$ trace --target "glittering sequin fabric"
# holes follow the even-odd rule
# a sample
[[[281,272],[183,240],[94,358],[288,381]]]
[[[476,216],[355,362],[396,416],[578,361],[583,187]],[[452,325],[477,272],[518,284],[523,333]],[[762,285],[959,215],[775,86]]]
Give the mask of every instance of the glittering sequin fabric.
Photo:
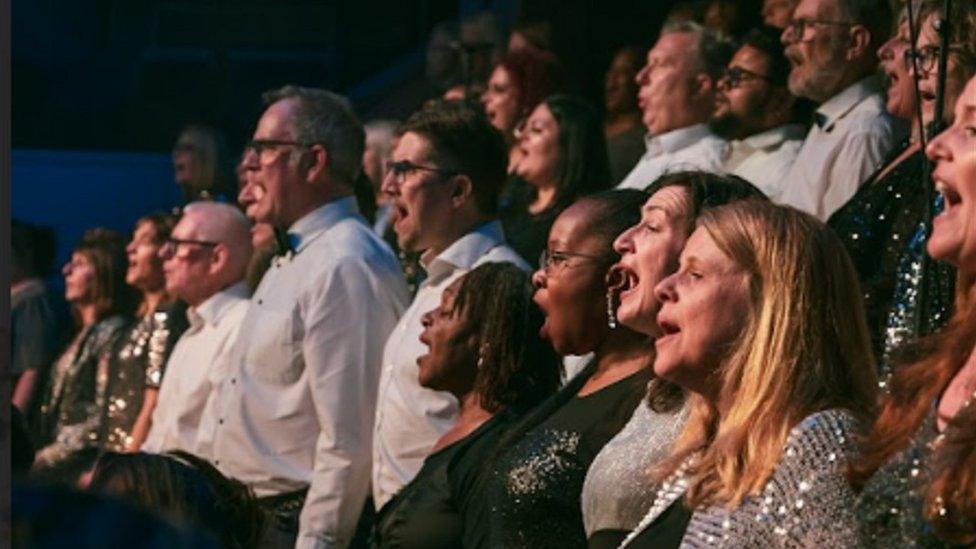
[[[915,337],[916,318],[920,323],[920,335],[930,334],[943,326],[951,314],[955,275],[953,267],[933,261],[925,261],[925,200],[922,169],[923,153],[919,150],[902,161],[881,179],[871,178],[860,189],[855,196],[831,217],[828,223],[842,239],[858,272],[874,349],[881,369],[879,378],[883,389],[889,376],[893,353],[901,346]],[[941,194],[933,193],[933,201],[930,206],[934,215],[942,210]],[[902,146],[891,158],[906,150]],[[924,294],[924,303],[920,298]]]
[[[846,479],[846,464],[854,449],[852,437],[856,422],[846,411],[829,410],[810,415],[791,431],[779,463],[760,495],[746,498],[737,509],[730,510],[721,505],[713,505],[695,510],[681,544],[682,548],[713,547],[733,548],[754,547],[770,548],[777,547],[840,548],[859,547],[858,532],[853,510],[855,496]],[[680,487],[680,478],[672,478],[667,484]]]
[[[490,503],[491,547],[532,547],[586,547],[580,502],[580,495],[587,469],[598,452],[626,423],[644,392],[650,372],[642,372],[584,397],[574,397],[534,428],[525,433],[510,450],[506,451],[490,471],[485,493]]]
[[[931,452],[930,446],[937,436],[935,425],[935,413],[933,408],[909,446],[880,469],[868,480],[857,502],[857,515],[862,527],[862,534],[865,546],[875,548],[948,548],[952,546],[938,540],[922,515],[924,495],[920,488],[926,485],[928,463]]]

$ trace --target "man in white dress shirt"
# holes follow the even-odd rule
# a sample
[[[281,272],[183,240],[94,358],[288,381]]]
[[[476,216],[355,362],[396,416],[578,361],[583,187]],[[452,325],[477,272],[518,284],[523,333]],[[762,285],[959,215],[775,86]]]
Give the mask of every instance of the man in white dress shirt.
[[[707,125],[713,111],[717,84],[734,51],[733,43],[694,23],[682,22],[665,26],[656,44],[648,51],[646,64],[637,75],[636,80],[639,86],[638,101],[643,112],[642,121],[648,132],[645,138],[647,151],[617,187],[643,189],[665,173],[688,170],[721,171],[725,141],[712,133]]]
[[[190,305],[187,311],[189,326],[176,344],[167,364],[148,436],[142,447],[143,452],[162,452],[174,449],[195,452],[199,425],[205,405],[212,389],[226,370],[227,353],[233,343],[247,307],[247,290],[242,280],[251,254],[250,224],[240,210],[230,205],[213,202],[195,202],[185,206],[183,215],[160,252],[168,293]]]
[[[888,0],[801,0],[794,13],[791,25],[783,32],[781,39],[792,66],[788,84],[794,95],[807,98],[819,104],[814,121],[794,164],[786,176],[785,186],[778,197],[779,202],[793,206],[825,220],[854,194],[858,188],[883,161],[888,153],[907,133],[906,124],[887,114],[876,70],[878,63],[876,52],[891,32],[892,13]]]
[[[272,513],[273,523],[261,547],[344,547],[349,544],[368,493],[373,420],[381,360],[380,342],[386,339],[409,300],[401,269],[389,247],[373,233],[357,210],[352,185],[360,171],[364,142],[364,129],[343,97],[323,90],[288,86],[265,94],[266,109],[242,158],[247,180],[238,197],[252,221],[270,223],[278,233],[282,255],[275,258],[252,297],[231,355],[228,373],[208,403],[203,421],[214,430],[199,434],[213,441],[209,456],[222,472],[253,487],[263,507]]]
[[[421,263],[427,274],[413,302],[401,318],[385,346],[373,446],[373,498],[377,510],[415,476],[436,440],[457,420],[458,403],[452,395],[419,386],[417,358],[427,350],[418,338],[422,331],[421,316],[439,305],[442,291],[456,279],[480,264],[488,262],[511,262],[528,271],[528,266],[506,245],[497,213],[498,196],[504,182],[507,159],[503,139],[482,113],[459,102],[439,102],[414,114],[403,127],[381,190],[390,197],[393,209],[393,225],[400,248],[413,252],[423,252]]]
[[[727,172],[742,177],[755,185],[768,196],[775,197],[782,186],[786,174],[795,159],[807,130],[806,124],[794,123],[799,120],[808,121],[810,109],[806,100],[798,101],[789,91],[787,83],[790,67],[779,41],[780,32],[770,27],[759,27],[747,32],[719,84],[714,113],[709,125],[716,134],[729,140],[725,153],[723,169]]]

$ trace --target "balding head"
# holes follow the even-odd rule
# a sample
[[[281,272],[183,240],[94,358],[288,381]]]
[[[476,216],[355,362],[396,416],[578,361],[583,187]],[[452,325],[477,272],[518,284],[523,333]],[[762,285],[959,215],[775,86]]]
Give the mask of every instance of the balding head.
[[[164,265],[168,291],[195,307],[215,293],[242,280],[251,255],[250,224],[244,215],[236,208],[227,204],[212,202],[195,202],[186,206],[182,217],[172,233],[172,239],[177,242],[184,241],[168,253]]]

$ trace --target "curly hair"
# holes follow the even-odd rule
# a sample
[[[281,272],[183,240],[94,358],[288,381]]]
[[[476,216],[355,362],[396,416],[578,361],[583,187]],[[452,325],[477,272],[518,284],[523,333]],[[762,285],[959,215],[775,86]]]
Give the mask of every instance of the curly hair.
[[[466,274],[461,280],[455,300],[454,310],[476,324],[479,353],[479,366],[474,385],[482,407],[490,413],[512,406],[525,410],[532,407],[556,391],[559,383],[560,361],[550,344],[539,336],[539,331],[544,322],[544,315],[532,299],[533,289],[528,275],[511,263],[486,263]]]

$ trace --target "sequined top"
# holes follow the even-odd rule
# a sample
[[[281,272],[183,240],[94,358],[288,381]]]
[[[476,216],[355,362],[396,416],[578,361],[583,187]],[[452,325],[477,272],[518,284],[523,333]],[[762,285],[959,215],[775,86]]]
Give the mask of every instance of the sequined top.
[[[54,365],[35,426],[35,442],[39,448],[34,467],[40,469],[55,467],[76,451],[91,447],[100,447],[109,374],[102,366],[128,321],[124,316],[113,316],[84,329],[77,335]]]
[[[856,512],[861,525],[865,546],[888,549],[893,548],[947,548],[953,546],[937,539],[931,527],[925,520],[922,513],[924,497],[923,487],[927,485],[927,465],[930,461],[932,443],[937,439],[936,412],[934,406],[908,446],[877,471],[867,482],[857,501]],[[952,428],[951,421],[948,428]]]
[[[876,357],[880,359],[881,370],[879,378],[884,386],[889,376],[892,353],[914,337],[916,315],[921,315],[921,337],[940,329],[950,316],[954,295],[955,271],[951,266],[928,260],[923,264],[925,253],[923,162],[925,153],[920,149],[895,165],[883,178],[877,178],[880,171],[871,176],[853,197],[829,219],[828,224],[839,235],[850,255],[857,271],[865,304],[869,329]],[[933,193],[932,214],[936,216],[942,209],[941,194]],[[886,167],[907,148],[907,141],[889,156]],[[919,293],[925,286],[925,304],[919,303]]]
[[[683,407],[669,413],[652,412],[645,398],[637,407],[632,417],[625,427],[610,441],[605,445],[591,464],[584,483],[581,498],[583,517],[587,537],[591,537],[596,531],[616,530],[621,532],[617,542],[627,533],[636,527],[650,506],[658,486],[650,481],[650,469],[668,454],[687,417],[687,409]]]
[[[102,358],[109,363],[99,367],[109,372],[104,447],[113,451],[123,451],[131,439],[131,431],[143,405],[145,387],[159,388],[166,362],[176,342],[187,326],[184,304],[162,305],[154,312],[143,317],[129,327],[116,345],[113,353]]]
[[[846,463],[855,450],[852,436],[856,428],[856,421],[847,411],[835,409],[816,413],[806,418],[791,430],[779,463],[760,495],[747,497],[736,509],[729,510],[723,505],[711,505],[695,509],[681,544],[683,548],[710,547],[786,547],[837,548],[860,547],[858,529],[853,511],[855,495],[846,478]],[[684,474],[680,470],[659,493],[648,514],[651,520],[644,520],[635,534],[645,528],[670,505],[687,486]]]
[[[511,548],[586,547],[586,540],[580,504],[580,495],[587,470],[601,448],[626,424],[644,393],[650,374],[649,370],[643,370],[596,392],[583,396],[574,395],[578,384],[571,383],[562,391],[573,391],[574,396],[528,431],[504,452],[487,474],[483,494],[490,508],[490,546]]]

